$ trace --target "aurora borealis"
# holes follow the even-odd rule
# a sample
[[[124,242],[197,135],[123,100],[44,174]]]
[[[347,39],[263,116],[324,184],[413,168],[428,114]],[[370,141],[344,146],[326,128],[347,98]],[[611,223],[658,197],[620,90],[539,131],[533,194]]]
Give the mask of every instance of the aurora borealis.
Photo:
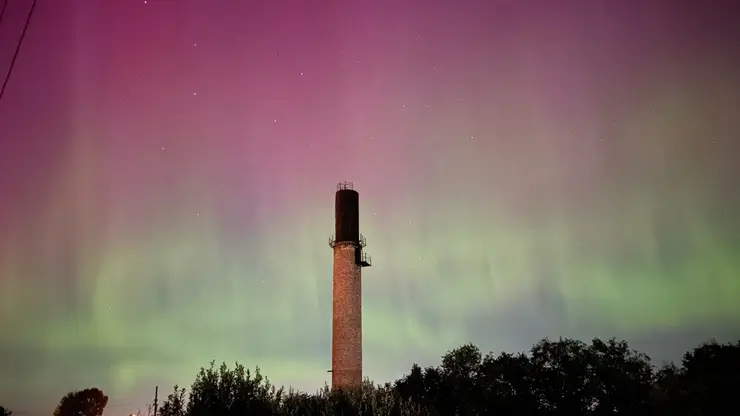
[[[709,337],[737,340],[740,332],[740,16],[731,1],[360,0],[336,1],[59,0],[39,2],[0,108],[0,403],[20,415],[47,414],[66,391],[96,386],[112,397],[106,415],[144,410],[157,384],[166,396],[174,383],[189,385],[199,367],[213,360],[257,366],[274,382],[312,391],[329,380],[331,328],[331,236],[335,182],[350,179],[360,193],[360,222],[374,266],[363,271],[364,374],[378,382],[393,380],[415,363],[435,365],[446,351],[471,340],[485,351],[524,351],[541,337],[620,337],[659,360],[671,359]],[[11,0],[0,28],[0,73],[5,73],[31,1]]]

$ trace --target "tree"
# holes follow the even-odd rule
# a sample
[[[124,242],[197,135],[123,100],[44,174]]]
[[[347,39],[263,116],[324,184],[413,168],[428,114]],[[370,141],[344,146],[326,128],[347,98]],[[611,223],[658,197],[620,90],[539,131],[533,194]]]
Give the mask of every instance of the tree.
[[[469,343],[447,353],[442,359],[441,371],[443,379],[443,384],[447,394],[447,402],[449,414],[459,414],[464,415],[476,413],[476,405],[480,402],[479,397],[476,380],[478,378],[481,362],[482,355],[479,348]]]
[[[160,416],[185,416],[186,413],[185,408],[185,389],[175,385],[173,389],[174,391],[168,395],[167,399],[163,402],[158,414]]]
[[[533,368],[530,358],[522,353],[515,355],[503,353],[497,357],[490,353],[483,358],[480,368],[478,380],[481,390],[479,413],[488,414],[517,414],[538,415],[540,410],[539,401],[534,389]]]
[[[670,416],[683,414],[688,408],[688,397],[687,392],[682,384],[683,369],[677,367],[673,362],[665,365],[660,369],[656,373],[652,394],[652,403],[656,410],[656,415],[661,415]]]
[[[187,414],[193,415],[210,414],[217,415],[272,414],[276,411],[275,404],[279,403],[284,392],[282,388],[277,389],[266,379],[261,374],[259,368],[256,368],[253,374],[238,363],[231,371],[224,362],[217,370],[213,361],[209,368],[201,368],[190,390],[190,395],[187,406]]]
[[[401,399],[411,402],[420,407],[430,409],[440,409],[447,405],[446,401],[447,397],[444,393],[446,392],[443,376],[438,368],[430,367],[423,369],[415,363],[411,369],[410,373],[394,383],[394,389]]]
[[[569,339],[562,339],[555,341],[544,339],[532,348],[531,355],[534,382],[533,386],[544,412],[554,415],[579,415],[586,414],[588,409],[593,405],[593,398],[590,394],[589,377],[588,347],[583,342]]]
[[[99,389],[93,388],[83,390],[69,393],[63,397],[54,412],[54,416],[101,416],[108,402],[108,397]]]
[[[586,365],[589,370],[589,388],[593,405],[593,414],[628,414],[637,416],[641,415],[654,414],[654,407],[652,401],[652,395],[654,387],[654,370],[648,356],[630,349],[625,341],[618,341],[611,339],[605,342],[597,338],[593,340],[587,351],[586,357]]]
[[[365,379],[360,388],[333,392],[327,387],[314,394],[278,389],[263,377],[258,368],[253,373],[238,364],[232,370],[226,366],[201,368],[186,398],[186,390],[177,387],[162,404],[159,416],[227,416],[247,414],[275,415],[412,416],[480,415],[579,416],[597,416],[610,414],[645,415],[698,416],[732,413],[734,393],[740,389],[740,343],[719,345],[715,342],[707,343],[685,354],[680,367],[670,363],[656,371],[648,356],[630,349],[625,341],[594,339],[590,344],[570,339],[544,340],[534,345],[529,354],[482,354],[476,346],[468,344],[450,351],[442,357],[440,365],[424,368],[414,364],[409,372],[393,384],[376,385]]]
[[[673,374],[663,373],[664,377],[673,376],[677,379],[668,391],[668,397],[676,402],[682,402],[684,414],[701,415],[709,415],[730,413],[730,409],[737,407],[735,396],[740,389],[740,342],[724,344],[718,344],[714,339],[684,354],[682,361],[682,368]],[[670,382],[663,380],[666,385]]]
[[[12,411],[2,406],[0,406],[0,416],[10,416],[12,415]]]

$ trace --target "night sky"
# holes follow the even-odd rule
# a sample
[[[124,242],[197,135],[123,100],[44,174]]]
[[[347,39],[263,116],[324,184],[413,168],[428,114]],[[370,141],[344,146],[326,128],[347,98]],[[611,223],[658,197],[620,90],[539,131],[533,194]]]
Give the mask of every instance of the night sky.
[[[438,364],[445,351],[471,341],[486,351],[521,351],[544,337],[620,337],[659,361],[671,359],[713,335],[722,342],[740,338],[740,16],[732,1],[648,0],[418,0],[273,0],[39,0],[0,108],[0,403],[22,415],[49,414],[63,393],[98,386],[111,396],[108,415],[144,410],[158,384],[164,396],[175,382],[188,387],[199,367],[214,360],[260,367],[272,381],[312,392],[330,380],[332,254],[327,242],[333,231],[334,193],[337,181],[352,180],[360,194],[360,224],[374,266],[363,271],[364,374],[377,382],[393,381],[414,363]],[[0,76],[7,70],[32,0],[10,0],[0,28]]]

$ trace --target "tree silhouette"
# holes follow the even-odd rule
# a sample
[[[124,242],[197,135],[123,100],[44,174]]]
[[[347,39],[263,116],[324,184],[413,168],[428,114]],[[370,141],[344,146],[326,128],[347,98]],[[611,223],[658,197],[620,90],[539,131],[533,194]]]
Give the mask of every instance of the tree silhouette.
[[[606,342],[599,339],[594,339],[588,349],[585,363],[588,370],[590,400],[593,405],[593,414],[597,415],[618,413],[638,416],[655,413],[651,399],[653,391],[654,371],[650,358],[646,355],[629,349],[626,342],[613,339]]]
[[[100,390],[96,388],[91,388],[83,390],[69,393],[63,397],[54,412],[54,416],[101,416],[108,402],[108,397]]]
[[[0,406],[0,416],[10,416],[12,415],[12,411],[2,406]]]
[[[682,362],[683,368],[671,375],[676,378],[668,396],[672,400],[681,403],[686,414],[699,415],[706,415],[723,414],[737,407],[735,396],[740,389],[740,342],[733,344],[720,344],[712,340],[684,354]]]
[[[163,416],[184,416],[186,413],[185,408],[186,404],[185,393],[185,389],[175,385],[172,393],[169,394],[167,398],[162,404],[161,408],[159,410],[158,415]]]
[[[479,381],[481,388],[481,407],[479,411],[489,414],[513,414],[519,412],[523,414],[536,415],[539,411],[539,399],[534,389],[533,366],[529,358],[523,354],[514,355],[503,353],[497,357],[492,354],[485,355],[481,363]]]
[[[393,384],[375,385],[366,379],[360,388],[334,392],[326,386],[315,395],[277,388],[262,376],[258,368],[253,372],[238,364],[231,370],[224,364],[217,368],[212,364],[197,374],[189,393],[177,386],[160,407],[160,416],[227,416],[247,414],[276,415],[410,416],[485,415],[527,415],[536,416],[625,414],[639,416],[645,415],[698,416],[724,414],[733,408],[733,393],[739,390],[740,343],[720,345],[712,341],[686,353],[679,367],[671,363],[656,370],[647,356],[630,349],[625,341],[595,339],[589,344],[570,339],[542,340],[532,347],[529,354],[490,353],[483,356],[476,346],[468,343],[442,356],[441,365],[423,368],[414,363],[408,373]]]
[[[688,395],[683,385],[682,374],[683,370],[671,363],[664,366],[656,372],[656,378],[652,394],[652,400],[656,410],[656,414],[668,416],[685,414],[688,407]]]

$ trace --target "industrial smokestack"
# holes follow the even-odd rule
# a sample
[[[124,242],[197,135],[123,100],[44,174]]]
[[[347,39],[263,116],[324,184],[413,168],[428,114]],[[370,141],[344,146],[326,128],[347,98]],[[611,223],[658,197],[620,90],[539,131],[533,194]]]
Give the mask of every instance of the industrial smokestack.
[[[370,257],[364,253],[365,239],[359,232],[359,193],[354,190],[352,182],[339,182],[335,197],[335,233],[329,243],[333,250],[333,314],[332,337],[332,389],[342,389],[360,387],[362,380],[362,325],[361,302],[361,269],[371,265]]]

